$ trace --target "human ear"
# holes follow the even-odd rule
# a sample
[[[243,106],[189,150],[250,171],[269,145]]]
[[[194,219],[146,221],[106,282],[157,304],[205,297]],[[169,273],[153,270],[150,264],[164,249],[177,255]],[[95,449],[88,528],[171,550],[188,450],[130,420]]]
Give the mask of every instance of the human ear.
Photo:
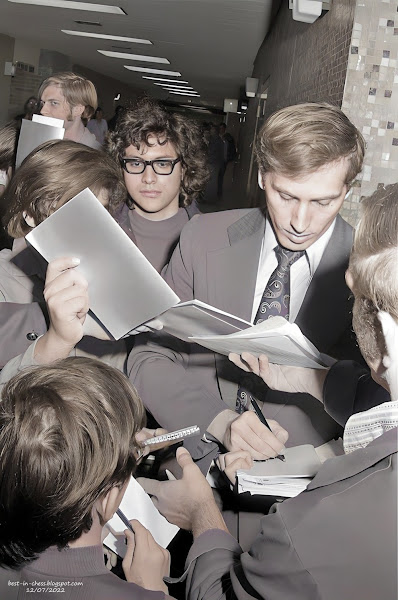
[[[119,486],[116,485],[109,490],[100,500],[100,509],[99,511],[104,522],[107,522],[113,515],[116,511],[120,504],[122,500],[128,484],[129,478],[123,485]]]
[[[85,109],[85,106],[81,104],[75,105],[77,106],[72,107],[72,116],[75,117],[81,117]]]
[[[382,361],[385,368],[384,378],[387,382],[390,390],[391,400],[396,402],[398,399],[398,359],[397,355],[398,339],[398,324],[390,314],[384,311],[379,311],[377,316],[381,324],[385,346],[385,352]]]
[[[23,217],[27,225],[32,228],[36,227],[36,225],[35,221],[33,217],[26,212],[28,211],[23,211]]]
[[[261,189],[264,190],[264,185],[263,174],[262,174],[259,169],[258,174],[258,184]]]
[[[351,273],[348,268],[345,273],[345,280],[347,285],[352,292],[354,283],[353,278]]]

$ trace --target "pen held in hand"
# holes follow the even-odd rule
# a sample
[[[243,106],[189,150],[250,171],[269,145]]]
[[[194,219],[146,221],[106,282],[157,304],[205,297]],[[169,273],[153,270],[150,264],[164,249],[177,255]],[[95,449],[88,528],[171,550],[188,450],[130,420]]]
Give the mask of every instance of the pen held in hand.
[[[263,414],[258,404],[254,398],[250,395],[250,400],[255,411],[260,421],[272,432],[271,428],[268,423]],[[284,462],[285,462],[286,459],[285,459],[284,455],[278,455],[275,457]]]
[[[134,531],[129,521],[125,515],[121,510],[119,507],[116,511],[116,513],[123,522],[126,527],[131,531],[134,533]]]

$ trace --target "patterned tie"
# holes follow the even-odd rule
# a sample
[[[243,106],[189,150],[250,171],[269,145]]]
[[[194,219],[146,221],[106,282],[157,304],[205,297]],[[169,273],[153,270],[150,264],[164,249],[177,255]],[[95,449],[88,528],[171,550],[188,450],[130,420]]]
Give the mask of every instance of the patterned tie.
[[[278,262],[276,269],[271,275],[263,293],[253,324],[255,325],[276,316],[281,316],[289,321],[290,291],[290,266],[305,254],[305,251],[296,252],[283,248],[278,245],[274,249]],[[250,407],[250,393],[241,384],[238,389],[236,404],[236,412],[241,414]]]

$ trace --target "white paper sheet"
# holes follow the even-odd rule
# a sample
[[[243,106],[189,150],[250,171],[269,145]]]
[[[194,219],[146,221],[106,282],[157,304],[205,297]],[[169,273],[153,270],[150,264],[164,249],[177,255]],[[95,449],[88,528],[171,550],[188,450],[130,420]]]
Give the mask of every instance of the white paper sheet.
[[[45,142],[50,140],[63,139],[65,131],[63,124],[60,120],[54,119],[52,120],[61,122],[61,126],[55,126],[32,120],[22,119],[21,129],[17,148],[16,161],[16,167],[17,169],[25,158],[27,156],[40,145]]]
[[[136,519],[150,531],[156,542],[165,549],[180,529],[177,526],[170,524],[159,512],[153,504],[150,498],[136,480],[132,476],[120,506],[120,508],[124,514],[129,520]],[[122,557],[124,557],[127,548],[125,541],[124,531],[126,527],[119,517],[115,514],[111,520],[104,526],[110,531],[104,541],[105,545]]]
[[[143,323],[155,317],[177,303],[179,299],[137,247],[88,188],[86,188],[31,231],[25,238],[48,261],[61,257],[78,257],[81,261],[78,268],[88,280],[89,290],[90,308],[115,339],[119,339],[127,333]]]

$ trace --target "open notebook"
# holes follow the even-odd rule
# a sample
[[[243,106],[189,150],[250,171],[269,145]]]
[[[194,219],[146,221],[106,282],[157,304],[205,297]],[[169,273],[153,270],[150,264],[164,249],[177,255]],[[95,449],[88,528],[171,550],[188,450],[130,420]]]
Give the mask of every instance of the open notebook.
[[[284,455],[286,460],[284,462],[276,458],[263,461],[255,462],[254,466],[248,470],[238,470],[237,475],[238,493],[249,492],[251,494],[266,495],[270,495],[278,497],[293,497],[304,491],[312,479],[318,471],[322,463],[313,445],[307,444],[286,449]]]

